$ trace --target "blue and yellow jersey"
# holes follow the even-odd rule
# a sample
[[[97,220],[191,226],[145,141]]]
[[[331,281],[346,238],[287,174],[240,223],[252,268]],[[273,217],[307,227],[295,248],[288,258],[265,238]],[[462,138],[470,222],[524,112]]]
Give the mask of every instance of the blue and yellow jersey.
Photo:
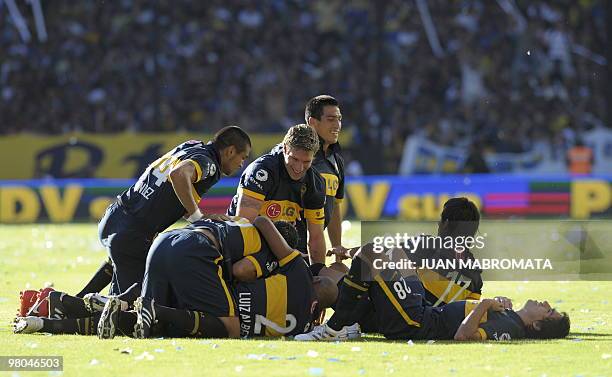
[[[237,304],[242,337],[265,336],[290,336],[306,332],[310,329],[316,304],[311,272],[306,263],[299,252],[295,251],[279,262],[279,267],[276,273],[264,279],[258,279],[252,282],[238,282],[235,287],[235,296]]]
[[[238,194],[240,194],[264,201],[260,213],[274,221],[279,220],[294,222],[300,217],[299,213],[304,209],[304,217],[314,223],[324,224],[324,209],[325,199],[323,178],[310,167],[302,179],[298,181],[293,180],[288,174],[285,166],[282,145],[278,145],[269,153],[262,156],[251,163],[242,174],[238,188],[238,193],[233,199],[228,210],[228,215],[236,215]]]
[[[185,213],[185,209],[176,195],[169,177],[171,170],[182,161],[188,161],[192,163],[197,175],[196,180],[192,187],[192,191],[197,203],[201,196],[220,180],[221,174],[219,153],[211,143],[205,144],[200,141],[189,141],[181,144],[149,165],[133,186],[118,196],[119,201],[125,210],[139,220],[148,231],[155,232],[161,232],[181,218]]]
[[[274,148],[271,152],[260,157],[251,163],[243,173],[240,179],[237,193],[234,197],[228,210],[228,215],[236,215],[239,195],[244,195],[264,201],[259,214],[267,217],[274,221],[282,220],[295,223],[301,217],[314,224],[323,224],[325,219],[325,184],[320,174],[311,167],[301,180],[295,181],[288,175],[284,162],[282,143]],[[301,243],[305,245],[306,235],[306,227],[298,228]],[[302,248],[298,248],[303,252]]]
[[[344,170],[344,161],[340,153],[341,151],[338,142],[329,146],[327,156],[323,150],[323,142],[321,139],[321,147],[315,156],[312,167],[313,166],[325,181],[325,193],[326,197],[325,206],[325,219],[324,226],[327,227],[334,209],[334,204],[342,202],[344,198],[344,183],[345,179]]]
[[[500,312],[489,310],[482,318],[478,330],[483,340],[503,340],[520,339],[525,338],[525,328],[523,323],[519,316],[513,310],[507,309]],[[431,326],[436,326],[432,330],[434,334],[432,339],[453,339],[455,334],[462,322],[468,314],[472,312],[479,302],[474,300],[454,302],[435,309],[432,313],[433,319],[429,322]]]
[[[435,306],[440,306],[457,301],[466,300],[480,300],[483,283],[481,275],[482,271],[474,269],[470,270],[466,269],[457,270],[431,269],[424,269],[418,268],[417,274],[425,290],[425,299],[428,305]],[[423,260],[447,260],[459,257],[453,250],[439,249],[426,249],[422,248],[413,252],[406,252],[407,258],[413,261],[419,267]],[[468,251],[464,251],[460,257],[474,259],[472,253]]]
[[[233,217],[229,221],[219,221],[206,219],[197,221],[189,225],[188,228],[195,229],[202,228],[210,230],[215,236],[223,251],[223,255],[229,255],[232,263],[244,258],[249,259],[255,267],[257,274],[257,278],[268,276],[278,267],[278,262],[265,240],[255,226],[246,219],[238,217]]]

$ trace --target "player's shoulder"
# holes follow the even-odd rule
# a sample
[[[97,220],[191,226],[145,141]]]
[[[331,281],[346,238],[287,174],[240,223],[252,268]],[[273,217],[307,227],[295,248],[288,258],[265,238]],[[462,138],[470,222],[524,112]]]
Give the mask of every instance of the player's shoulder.
[[[193,140],[188,140],[183,142],[176,147],[177,152],[178,151],[196,148],[202,148],[204,147],[204,143],[200,140],[195,140],[191,139]]]
[[[265,180],[269,177],[275,178],[279,175],[279,170],[280,160],[278,154],[270,152],[259,157],[249,164],[245,170],[245,174],[250,175],[257,174]]]
[[[306,184],[315,188],[316,189],[324,189],[325,185],[325,181],[320,172],[313,166],[311,166],[306,173]]]

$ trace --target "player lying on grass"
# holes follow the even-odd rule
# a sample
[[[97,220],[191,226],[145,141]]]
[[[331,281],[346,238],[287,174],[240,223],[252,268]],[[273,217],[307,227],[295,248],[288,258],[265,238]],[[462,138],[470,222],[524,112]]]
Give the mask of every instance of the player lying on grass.
[[[568,335],[570,326],[569,318],[566,313],[559,313],[547,303],[530,300],[519,310],[512,310],[510,302],[506,299],[485,299],[480,302],[472,301],[458,301],[439,307],[425,305],[423,297],[423,287],[416,275],[402,277],[397,271],[385,270],[380,271],[373,268],[373,260],[382,256],[373,252],[371,245],[366,245],[358,251],[353,261],[349,272],[340,290],[336,310],[329,321],[308,333],[297,335],[294,339],[303,341],[322,340],[345,340],[349,338],[349,327],[361,320],[364,314],[371,313],[373,307],[377,330],[389,339],[438,340],[467,340],[478,341],[490,339],[499,340],[509,340],[527,338],[541,339],[562,338]]]
[[[14,331],[28,333],[38,331],[60,333],[98,334],[102,338],[112,338],[116,331],[138,337],[149,337],[154,324],[158,323],[156,332],[165,336],[228,337],[262,335],[269,336],[300,333],[307,330],[320,307],[327,307],[337,295],[337,288],[329,278],[312,278],[310,271],[298,252],[289,247],[283,236],[293,244],[297,243],[297,233],[289,223],[272,224],[269,219],[259,218],[254,222],[266,241],[260,240],[261,245],[268,245],[279,260],[280,267],[277,274],[248,283],[238,283],[232,288],[222,277],[223,271],[222,256],[218,249],[218,241],[211,231],[210,223],[200,227],[204,222],[195,223],[188,229],[179,229],[162,234],[151,248],[147,262],[146,279],[143,289],[143,297],[135,301],[136,313],[120,311],[126,308],[118,298],[112,297],[106,304],[103,313],[88,318],[56,320],[27,317],[18,320]],[[234,302],[229,290],[233,288],[239,303]],[[243,224],[243,228],[254,227],[249,224]]]
[[[424,299],[427,306],[441,306],[455,301],[480,299],[483,283],[481,275],[482,271],[478,269],[417,269],[416,274],[424,289]],[[437,235],[440,239],[463,237],[473,237],[478,230],[480,217],[479,211],[474,203],[465,197],[457,197],[448,199],[444,204],[438,224]],[[418,265],[425,259],[434,260],[445,260],[461,258],[466,260],[475,258],[469,248],[461,249],[460,253],[454,249],[441,247],[431,244],[428,248],[422,247],[411,251],[395,249],[385,256],[398,263],[403,259],[408,259]],[[377,333],[375,315],[371,307],[372,313],[364,314],[359,323],[362,331],[370,333]],[[322,274],[337,279],[339,290],[343,282],[343,275],[326,269]],[[351,258],[360,248],[352,248],[339,255],[335,250],[331,253],[343,259]],[[414,271],[399,271],[412,275]]]

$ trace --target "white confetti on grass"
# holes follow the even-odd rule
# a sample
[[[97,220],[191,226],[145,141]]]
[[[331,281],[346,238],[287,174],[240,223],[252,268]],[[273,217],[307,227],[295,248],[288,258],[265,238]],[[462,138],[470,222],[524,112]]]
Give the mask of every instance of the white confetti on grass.
[[[311,367],[313,368],[309,368],[309,375],[314,376],[324,376],[324,370],[323,368],[319,368]]]
[[[241,365],[239,365],[234,368],[235,372],[240,373],[243,371],[244,367]]]
[[[135,357],[135,361],[136,359],[138,361],[143,360],[151,361],[155,359],[154,355],[150,354],[146,351],[145,351],[140,355]]]
[[[319,356],[319,353],[318,352],[313,350],[309,350],[306,355],[309,357],[310,357],[314,358]]]
[[[252,360],[262,360],[268,355],[264,354],[248,354],[247,357],[247,359]]]
[[[351,352],[359,352],[361,351],[361,347],[355,346],[351,348]]]
[[[95,366],[93,365],[98,365],[100,362],[96,359],[92,359],[89,364],[90,365]]]
[[[603,354],[602,355],[602,359],[607,360],[611,358],[612,358],[612,354],[605,353]]]

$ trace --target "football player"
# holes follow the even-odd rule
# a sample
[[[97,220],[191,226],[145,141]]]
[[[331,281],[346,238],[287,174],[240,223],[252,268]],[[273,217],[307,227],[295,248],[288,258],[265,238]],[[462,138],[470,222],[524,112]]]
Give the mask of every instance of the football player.
[[[241,167],[251,150],[250,138],[240,127],[230,126],[222,129],[216,133],[211,141],[206,144],[200,141],[188,141],[178,146],[155,161],[145,170],[136,183],[117,197],[117,201],[109,206],[99,225],[99,236],[102,243],[108,250],[112,266],[112,281],[110,294],[118,295],[137,282],[141,282],[143,277],[146,255],[156,234],[164,230],[182,217],[193,223],[203,217],[218,217],[218,215],[202,214],[198,206],[201,196],[219,181],[222,174],[231,175]],[[81,297],[90,292],[98,292],[109,283],[109,266],[106,262],[87,285],[76,296]]]
[[[301,123],[289,129],[282,143],[273,148],[271,152],[260,157],[251,163],[242,174],[237,192],[231,203],[228,214],[246,218],[252,221],[259,215],[265,216],[274,221],[282,220],[297,223],[303,216],[307,226],[299,228],[300,243],[297,249],[304,254],[309,253],[311,264],[325,263],[325,242],[323,233],[325,196],[325,184],[322,177],[312,167],[315,155],[319,148],[319,139],[315,129]]]

